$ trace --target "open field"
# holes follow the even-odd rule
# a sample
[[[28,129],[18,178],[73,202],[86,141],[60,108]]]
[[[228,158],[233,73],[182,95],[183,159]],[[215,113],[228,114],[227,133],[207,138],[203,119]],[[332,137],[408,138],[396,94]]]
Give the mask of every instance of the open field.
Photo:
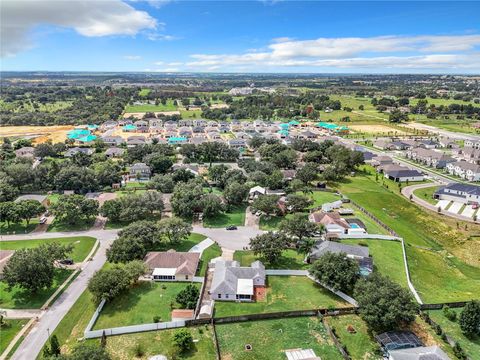
[[[254,261],[259,260],[266,264],[267,268],[277,269],[281,269],[302,270],[308,269],[309,264],[303,262],[305,255],[301,254],[294,250],[289,249],[282,252],[282,256],[279,258],[275,264],[269,264],[261,257],[254,255],[253,251],[249,250],[235,251],[234,256],[234,260],[238,261],[242,266],[250,266]]]
[[[9,319],[5,320],[6,325],[0,327],[0,355],[5,350],[17,334],[30,319]]]
[[[457,313],[457,321],[451,321],[445,317],[442,310],[432,310],[428,311],[429,316],[438,324],[441,326],[444,332],[458,342],[465,351],[468,356],[473,360],[480,360],[480,336],[476,336],[470,339],[465,336],[462,332],[459,325],[458,319],[460,315],[462,309],[450,309]]]
[[[57,269],[56,268],[52,286],[41,290],[34,294],[27,290],[24,290],[17,286],[11,289],[11,291],[7,291],[8,287],[4,281],[0,281],[0,307],[10,309],[36,309],[41,307],[57,289],[71,274],[73,270]]]
[[[379,123],[380,124],[360,124],[346,125],[353,131],[359,133],[363,133],[367,135],[376,135],[383,136],[381,135],[389,136],[406,135],[410,134],[407,131],[399,129],[398,128]]]
[[[232,207],[231,211],[223,213],[219,215],[214,218],[204,218],[203,222],[204,227],[219,228],[225,227],[230,225],[243,226],[245,223],[245,214],[246,206],[239,206],[235,207]]]
[[[343,300],[308,278],[303,276],[267,276],[267,287],[265,300],[249,303],[245,302],[241,303],[222,301],[215,301],[215,317],[230,316],[249,314],[275,312],[294,310],[322,308],[348,306]]]
[[[73,129],[75,126],[65,125],[60,126],[12,126],[0,127],[0,138],[5,137],[29,138],[33,138],[35,144],[51,141],[54,143],[59,142],[64,142],[67,138],[67,132]]]
[[[173,100],[169,99],[167,101],[165,105],[161,103],[157,105],[153,104],[131,105],[127,105],[125,109],[126,114],[127,113],[146,112],[154,112],[173,111],[177,110],[177,106],[173,105]]]
[[[468,300],[476,296],[480,291],[480,259],[475,255],[479,240],[471,236],[479,232],[478,226],[460,222],[457,229],[456,221],[424,210],[411,203],[399,195],[396,186],[387,188],[376,182],[373,173],[364,173],[348,179],[338,185],[339,190],[344,194],[371,212],[381,220],[395,230],[405,240],[408,260],[413,283],[423,300],[427,302],[452,301]]]
[[[375,339],[369,333],[366,323],[357,315],[341,315],[343,316],[327,317],[324,320],[335,333],[339,340],[346,348],[352,360],[360,360],[379,359],[381,356],[379,346]],[[354,332],[348,331],[349,326],[353,328]]]
[[[120,295],[104,306],[94,326],[94,329],[100,329],[148,323],[153,323],[153,316],[160,316],[161,321],[171,321],[171,310],[179,307],[175,300],[176,295],[190,283],[183,282],[139,282],[139,283]],[[192,283],[199,288],[200,284]]]
[[[290,349],[313,349],[316,355],[323,360],[339,360],[343,358],[340,353],[333,343],[321,321],[315,318],[309,318],[302,317],[295,318],[238,323],[217,325],[216,328],[222,359],[233,360],[271,360],[286,359],[284,351]],[[251,344],[252,350],[245,350],[245,344]]]
[[[371,256],[373,257],[374,265],[374,269],[384,275],[389,277],[394,281],[407,288],[407,282],[404,264],[403,261],[403,255],[401,243],[396,241],[372,240],[364,239],[362,240],[342,240],[342,243],[350,244],[367,245]]]
[[[415,122],[436,127],[445,130],[455,132],[471,134],[476,134],[480,133],[480,129],[477,129],[471,126],[475,121],[467,119],[463,120],[459,119],[456,119],[455,115],[450,115],[448,120],[439,116],[437,119],[430,119],[425,116],[427,115],[419,115],[415,114],[410,116]]]

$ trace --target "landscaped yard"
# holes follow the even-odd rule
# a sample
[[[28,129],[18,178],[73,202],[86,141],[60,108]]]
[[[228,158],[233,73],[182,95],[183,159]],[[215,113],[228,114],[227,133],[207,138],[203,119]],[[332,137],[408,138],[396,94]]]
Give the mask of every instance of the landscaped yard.
[[[70,276],[73,271],[64,269],[56,269],[52,287],[40,290],[35,294],[15,286],[11,291],[7,291],[8,286],[4,281],[0,281],[0,308],[13,309],[35,309],[40,308],[66,279]]]
[[[6,222],[0,222],[0,234],[16,234],[29,233],[35,229],[39,222],[39,218],[32,218],[29,223],[28,225],[27,225],[25,220],[22,221],[18,223],[11,223],[8,227]]]
[[[284,351],[290,349],[313,349],[316,355],[323,360],[339,360],[343,358],[340,353],[333,343],[321,321],[316,318],[310,318],[300,317],[294,318],[257,321],[217,325],[216,330],[222,359],[243,360],[271,360],[286,359]],[[246,350],[244,346],[248,344],[251,344],[251,350]]]
[[[95,221],[95,219],[93,219],[87,222],[82,221],[76,224],[69,224],[64,222],[60,222],[55,218],[52,223],[48,226],[47,231],[48,232],[59,232],[80,231],[85,231],[90,229],[93,225]]]
[[[313,191],[313,193],[309,194],[306,195],[311,198],[314,202],[311,206],[311,208],[315,208],[320,207],[325,203],[333,202],[341,199],[341,197],[332,192],[326,191]],[[301,191],[296,194],[300,195],[304,195]]]
[[[404,238],[412,281],[424,302],[458,301],[472,299],[480,292],[480,259],[475,255],[480,244],[479,239],[471,236],[480,232],[480,226],[460,222],[457,229],[457,221],[429,212],[416,206],[398,194],[398,190],[387,184],[383,186],[375,181],[375,174],[371,173],[359,173],[354,177],[348,179],[338,185],[339,190],[345,195],[370,211]]]
[[[284,250],[281,257],[277,262],[273,264],[268,264],[263,258],[254,255],[253,251],[249,250],[245,251],[235,251],[234,256],[234,260],[238,261],[241,266],[250,266],[253,261],[259,260],[266,265],[267,268],[276,269],[293,269],[291,270],[300,269],[298,270],[308,269],[309,264],[304,263],[305,256],[304,254],[300,254],[296,251],[292,249]]]
[[[367,245],[371,256],[373,257],[374,269],[382,274],[387,276],[402,286],[407,287],[407,282],[405,269],[403,259],[403,253],[401,243],[396,241],[372,240],[364,239],[360,240],[354,239],[356,240],[342,240],[342,243],[351,244]]]
[[[215,243],[211,245],[211,246],[204,250],[200,259],[199,270],[197,271],[197,275],[201,276],[205,275],[208,267],[208,263],[213,259],[217,257],[221,257],[222,251],[220,247],[217,243]]]
[[[5,320],[6,325],[0,327],[0,355],[7,347],[17,334],[22,328],[29,320],[27,319],[9,319]]]
[[[69,256],[72,260],[76,262],[80,262],[84,261],[86,257],[90,252],[92,248],[96,241],[96,238],[90,237],[82,236],[84,237],[74,237],[52,238],[45,239],[27,240],[5,241],[0,242],[0,250],[16,250],[24,248],[32,248],[37,247],[43,244],[52,243],[54,242],[62,245],[73,244],[73,251]]]
[[[413,193],[419,198],[428,202],[431,204],[435,205],[439,202],[438,201],[437,199],[433,199],[433,194],[438,190],[439,186],[432,186],[432,187],[416,189]]]
[[[343,316],[327,317],[324,320],[335,333],[340,342],[346,347],[346,349],[353,360],[359,360],[380,359],[381,355],[378,344],[372,336],[368,332],[367,324],[357,315],[341,315]]]
[[[432,310],[428,311],[430,316],[436,323],[440,325],[445,333],[457,341],[465,351],[469,357],[473,360],[480,360],[480,336],[478,336],[468,339],[462,332],[459,325],[458,319],[460,315],[462,309],[451,309],[457,313],[457,321],[452,321],[448,320],[444,315],[442,310]]]
[[[217,301],[215,303],[215,317],[232,316],[248,314],[275,312],[294,310],[310,309],[349,306],[346,302],[321,286],[304,276],[267,276],[267,288],[265,300],[249,303],[245,302],[241,303]]]
[[[139,283],[120,295],[104,306],[94,326],[94,329],[99,329],[116,327],[148,323],[153,323],[153,316],[159,316],[162,321],[171,321],[171,310],[178,307],[175,301],[176,295],[190,283],[182,282],[139,282]],[[200,288],[200,283],[192,283],[199,288]]]
[[[245,215],[246,207],[244,206],[231,207],[233,208],[228,212],[223,213],[220,215],[216,216],[213,218],[204,218],[203,223],[204,227],[219,228],[229,226],[229,225],[244,226],[245,222]]]

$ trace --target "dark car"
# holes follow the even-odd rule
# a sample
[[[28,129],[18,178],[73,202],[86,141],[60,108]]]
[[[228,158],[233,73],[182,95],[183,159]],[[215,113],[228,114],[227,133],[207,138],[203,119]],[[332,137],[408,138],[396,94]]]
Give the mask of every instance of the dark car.
[[[71,259],[62,259],[64,260],[60,260],[59,263],[63,265],[73,265],[74,263],[75,262]]]
[[[227,230],[237,230],[237,226],[233,225],[229,225],[231,226],[227,226],[226,229]]]

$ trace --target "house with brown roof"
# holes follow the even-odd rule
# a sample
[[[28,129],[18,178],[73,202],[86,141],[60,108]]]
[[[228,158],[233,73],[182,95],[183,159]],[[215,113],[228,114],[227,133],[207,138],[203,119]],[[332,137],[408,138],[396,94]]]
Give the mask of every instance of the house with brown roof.
[[[191,281],[195,275],[198,267],[200,255],[199,253],[187,252],[176,252],[174,249],[166,252],[148,252],[144,258],[144,262],[148,268],[151,276],[154,281]]]

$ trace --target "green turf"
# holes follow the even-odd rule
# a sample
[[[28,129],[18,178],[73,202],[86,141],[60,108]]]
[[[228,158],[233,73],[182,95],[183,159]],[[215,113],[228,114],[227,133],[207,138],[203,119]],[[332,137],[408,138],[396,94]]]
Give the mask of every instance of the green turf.
[[[95,219],[90,219],[92,220],[86,222],[82,221],[76,224],[70,224],[63,222],[59,221],[55,218],[52,223],[48,226],[47,231],[48,232],[60,232],[81,231],[85,231],[90,229],[93,225],[95,221]]]
[[[215,243],[203,251],[200,261],[199,268],[197,272],[198,276],[204,276],[206,273],[208,267],[208,263],[213,259],[217,257],[221,257],[222,251],[220,247],[217,243]]]
[[[253,261],[259,260],[266,264],[266,268],[277,269],[297,269],[301,270],[308,269],[309,265],[304,263],[305,255],[301,254],[294,250],[289,249],[282,252],[282,256],[273,264],[268,264],[262,257],[254,255],[253,251],[249,250],[245,251],[235,251],[234,256],[234,260],[238,261],[242,266],[250,266]]]
[[[35,219],[31,219],[29,224],[27,225],[26,221],[24,220],[18,223],[11,223],[8,227],[6,222],[0,222],[0,234],[20,234],[29,233],[33,231],[35,229],[39,222],[39,218],[33,218]]]
[[[5,325],[0,326],[0,354],[2,354],[17,334],[22,328],[30,319],[7,319],[3,321],[5,321]]]
[[[172,111],[176,111],[178,107],[173,104],[173,100],[169,99],[165,105],[161,104],[157,105],[153,104],[135,105],[127,105],[125,109],[125,112],[155,112]]]
[[[367,245],[369,250],[370,256],[372,256],[374,263],[374,269],[382,274],[387,276],[402,286],[407,287],[407,282],[405,269],[403,259],[403,255],[401,243],[396,241],[374,240],[363,239],[361,240],[342,240],[342,243],[351,244]]]
[[[64,269],[56,269],[53,283],[51,287],[40,290],[34,294],[27,290],[22,289],[17,286],[8,291],[8,286],[4,281],[0,281],[0,308],[13,309],[39,309],[50,297],[66,279],[70,276],[73,271]]]
[[[213,218],[204,218],[203,223],[204,227],[216,228],[220,228],[230,226],[228,225],[244,226],[245,222],[245,216],[246,206],[238,206],[233,208],[228,212],[223,213]]]
[[[400,195],[397,188],[390,186],[388,189],[375,181],[374,175],[359,174],[339,184],[339,189],[347,196],[374,214],[381,220],[392,228],[405,239],[409,266],[413,283],[423,300],[427,302],[458,301],[472,299],[480,290],[480,268],[471,266],[466,264],[451,254],[446,254],[444,248],[472,262],[479,261],[471,256],[478,244],[478,239],[470,239],[471,233],[478,233],[479,226],[468,225],[468,230],[463,231],[463,224],[456,230],[455,221],[424,210],[411,203]]]
[[[333,202],[341,199],[341,197],[332,192],[324,191],[313,191],[313,193],[306,195],[309,197],[315,202],[311,205],[311,208],[315,208],[320,207],[325,203]],[[304,195],[303,193],[299,192],[296,194],[300,195]]]
[[[378,343],[369,332],[366,323],[357,315],[343,315],[345,316],[327,317],[325,320],[336,335],[339,340],[346,348],[352,360],[360,360],[379,359],[381,354]],[[353,328],[354,332],[347,331]]]
[[[152,90],[147,88],[143,88],[139,91],[138,95],[141,96],[146,96],[150,94]]]
[[[120,295],[104,306],[94,326],[94,329],[99,329],[116,327],[148,323],[153,323],[153,316],[160,316],[161,321],[171,321],[171,310],[179,307],[175,300],[176,295],[190,283],[184,282],[139,282],[139,283]],[[192,283],[199,288],[200,288],[200,283]]]
[[[331,340],[323,324],[319,319],[302,317],[295,318],[272,320],[254,321],[231,324],[222,324],[216,326],[216,330],[222,359],[247,360],[271,360],[286,359],[284,351],[290,349],[313,349],[317,356],[321,357],[322,360],[341,360],[342,356]],[[245,350],[245,344],[250,344],[253,348],[249,351]]]
[[[421,199],[426,201],[433,205],[435,205],[438,203],[438,199],[433,199],[433,194],[438,190],[439,186],[431,186],[433,187],[423,188],[417,189],[413,191],[413,194]]]
[[[51,243],[55,242],[64,245],[73,244],[73,252],[68,256],[76,262],[80,262],[84,261],[86,257],[90,252],[92,248],[95,243],[96,239],[92,237],[81,236],[79,237],[73,237],[51,238],[45,239],[27,240],[5,241],[0,242],[0,250],[17,250],[23,248],[32,248],[40,246],[42,244]]]
[[[451,309],[457,313],[457,321],[451,321],[445,317],[442,310],[434,310],[428,311],[429,315],[435,322],[441,326],[444,332],[458,342],[472,360],[480,360],[480,336],[475,336],[468,338],[463,334],[460,328],[458,319],[460,315],[462,309]]]
[[[232,316],[250,314],[287,311],[292,310],[310,309],[346,306],[349,305],[340,298],[308,278],[303,276],[268,276],[267,281],[268,285],[266,299],[259,301],[249,303],[245,302],[240,303],[215,300],[215,317]]]

